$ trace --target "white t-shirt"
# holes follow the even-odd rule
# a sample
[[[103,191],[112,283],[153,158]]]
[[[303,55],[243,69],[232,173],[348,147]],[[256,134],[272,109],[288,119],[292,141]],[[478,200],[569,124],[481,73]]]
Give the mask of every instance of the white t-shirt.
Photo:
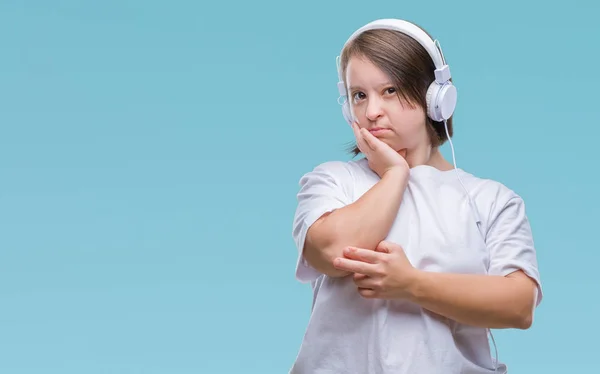
[[[293,224],[293,236],[299,252],[295,278],[304,283],[311,282],[314,294],[310,320],[291,374],[398,374],[431,373],[458,374],[494,372],[494,361],[486,329],[464,325],[428,311],[413,303],[397,300],[365,299],[359,295],[352,277],[332,278],[319,273],[306,262],[301,253],[308,228],[323,214],[352,203],[379,181],[379,177],[368,166],[365,158],[355,161],[330,161],[319,165],[301,178],[298,205]],[[413,266],[426,271],[503,275],[521,269],[538,283],[538,305],[542,296],[535,249],[523,201],[516,193],[496,181],[478,178],[460,169],[443,171],[424,165],[413,168],[396,218],[386,239],[402,246]],[[481,228],[477,224],[466,194],[457,177],[457,171],[472,198],[481,219]],[[499,361],[497,373],[506,372],[506,366]]]

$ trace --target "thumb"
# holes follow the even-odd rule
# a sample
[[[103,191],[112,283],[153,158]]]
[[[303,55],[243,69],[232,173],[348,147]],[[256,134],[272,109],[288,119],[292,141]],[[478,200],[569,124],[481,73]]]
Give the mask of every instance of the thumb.
[[[377,252],[390,253],[394,251],[394,248],[395,244],[389,242],[384,240],[385,241],[381,241],[377,246],[375,250]]]

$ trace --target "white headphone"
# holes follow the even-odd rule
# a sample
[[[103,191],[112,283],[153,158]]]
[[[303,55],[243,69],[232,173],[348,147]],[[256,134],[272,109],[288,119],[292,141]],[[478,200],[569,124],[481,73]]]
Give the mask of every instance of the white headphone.
[[[344,47],[364,31],[376,29],[387,29],[399,31],[409,36],[421,44],[432,58],[435,66],[435,79],[430,85],[426,94],[427,111],[428,117],[435,121],[440,122],[449,119],[452,115],[456,106],[457,98],[457,92],[455,87],[450,80],[451,76],[449,67],[446,63],[440,46],[437,40],[433,40],[421,29],[417,26],[407,21],[396,19],[380,19],[369,23],[355,31],[349,38],[344,45]],[[353,118],[342,74],[340,63],[340,56],[337,56],[336,60],[338,75],[338,89],[340,96],[337,101],[342,107],[342,112],[345,120],[352,125]],[[345,101],[340,102],[341,98]]]

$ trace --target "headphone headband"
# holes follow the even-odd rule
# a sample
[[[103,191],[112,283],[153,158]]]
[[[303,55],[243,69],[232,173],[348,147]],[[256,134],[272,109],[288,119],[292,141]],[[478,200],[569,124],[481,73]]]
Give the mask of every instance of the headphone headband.
[[[362,33],[369,30],[378,29],[389,29],[401,32],[409,36],[421,44],[431,57],[435,65],[436,69],[442,69],[445,65],[445,61],[441,51],[436,44],[436,41],[432,40],[430,36],[417,26],[407,21],[398,19],[379,19],[371,22],[363,26],[354,32],[348,39],[344,45],[344,47]]]

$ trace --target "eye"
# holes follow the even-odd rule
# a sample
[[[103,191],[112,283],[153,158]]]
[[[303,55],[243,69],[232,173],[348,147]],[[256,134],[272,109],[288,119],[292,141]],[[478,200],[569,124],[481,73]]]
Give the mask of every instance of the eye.
[[[388,94],[394,94],[396,93],[396,89],[394,87],[390,87],[388,88],[384,91]]]
[[[352,97],[355,102],[364,98],[365,96],[366,95],[362,92],[358,92],[354,93]]]

